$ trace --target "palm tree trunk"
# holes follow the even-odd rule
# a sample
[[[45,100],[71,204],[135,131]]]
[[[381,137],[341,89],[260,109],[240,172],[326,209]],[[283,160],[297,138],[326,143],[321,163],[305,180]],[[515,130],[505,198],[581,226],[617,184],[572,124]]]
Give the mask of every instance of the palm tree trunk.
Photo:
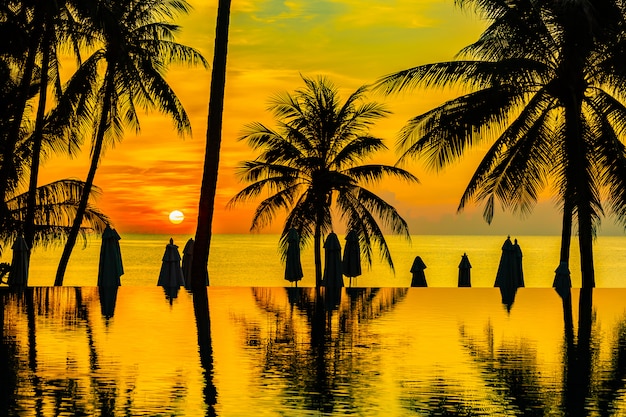
[[[593,253],[593,232],[591,210],[590,204],[588,201],[584,201],[579,205],[578,212],[579,246],[581,262],[582,288],[591,288],[595,287],[595,279]]]
[[[33,247],[35,231],[35,227],[34,223],[35,213],[36,197],[41,148],[42,146],[44,121],[46,107],[48,80],[48,73],[50,61],[50,48],[49,43],[50,35],[50,31],[48,28],[44,34],[42,44],[43,50],[39,97],[38,107],[36,117],[35,127],[33,135],[33,142],[29,188],[27,196],[27,208],[24,223],[24,237],[29,250]]]
[[[6,206],[7,194],[11,184],[15,183],[15,166],[14,155],[16,146],[19,140],[21,126],[25,109],[27,103],[33,75],[39,42],[39,37],[41,32],[33,33],[33,39],[28,52],[19,88],[15,111],[13,115],[13,122],[11,126],[6,139],[2,145],[2,164],[0,168],[0,220],[3,224],[7,221],[9,214]]]
[[[564,203],[576,209],[578,224],[578,232],[581,268],[582,280],[581,288],[595,288],[593,253],[592,249],[593,241],[592,194],[590,189],[592,181],[589,177],[588,161],[587,161],[580,117],[581,113],[581,100],[574,98],[566,108],[566,125],[568,141],[567,157],[569,166],[568,179],[575,191],[565,197],[570,200]]]
[[[64,276],[69,260],[77,239],[89,199],[103,146],[104,138],[108,123],[114,86],[113,71],[107,70],[105,81],[105,94],[103,100],[101,113],[93,149],[90,167],[74,220],[58,266],[54,286],[63,286]]]
[[[214,204],[217,186],[221,140],[221,136],[226,76],[226,65],[230,11],[231,0],[219,0],[217,13],[216,32],[209,104],[207,133],[204,166],[198,212],[198,216],[191,270],[191,284],[193,292],[206,291],[210,244],[212,233],[212,223],[214,211]]]
[[[315,226],[314,243],[314,259],[315,267],[316,287],[318,288],[322,286],[322,272],[321,249],[322,245],[321,232],[321,226],[319,216]]]
[[[570,248],[571,244],[572,222],[572,208],[570,202],[565,202],[563,210],[562,233],[560,255],[560,263],[566,263],[569,267]]]

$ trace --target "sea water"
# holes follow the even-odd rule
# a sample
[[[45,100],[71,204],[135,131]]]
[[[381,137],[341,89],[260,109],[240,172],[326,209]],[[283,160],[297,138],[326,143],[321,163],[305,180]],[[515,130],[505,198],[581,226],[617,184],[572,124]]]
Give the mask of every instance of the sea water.
[[[411,237],[410,242],[399,236],[386,236],[393,261],[393,269],[381,260],[375,247],[371,265],[363,258],[363,274],[351,280],[345,276],[345,286],[368,287],[405,287],[410,285],[412,275],[410,269],[416,256],[420,256],[426,265],[425,275],[429,287],[456,287],[458,280],[458,268],[462,255],[466,252],[472,266],[471,273],[472,287],[493,287],[505,236],[420,235]],[[213,235],[209,263],[210,286],[241,286],[278,287],[293,285],[284,279],[284,266],[279,251],[279,236],[270,234],[224,234]],[[121,278],[122,285],[140,286],[156,285],[166,245],[172,237],[181,254],[189,236],[122,234],[120,242],[125,273]],[[559,262],[560,236],[510,236],[518,241],[523,253],[523,265],[526,287],[551,287],[555,270]],[[594,257],[597,287],[626,287],[626,236],[599,236],[594,243]],[[71,257],[63,284],[71,286],[96,286],[101,239],[93,238],[84,249],[78,244]],[[49,249],[35,249],[31,258],[29,286],[52,286],[62,247]],[[315,280],[313,248],[311,244],[301,252],[304,276],[298,286],[315,286]],[[575,237],[572,241],[570,265],[573,287],[581,287],[578,243]],[[10,263],[11,250],[5,248],[2,260]],[[345,236],[339,235],[341,245],[345,244]]]
[[[32,287],[25,290],[0,289],[0,414],[25,416],[116,415],[149,416],[408,416],[626,416],[626,289],[597,288],[592,291],[573,289],[567,303],[551,288],[519,288],[513,306],[503,307],[498,288],[345,288],[335,292],[312,288],[208,287],[208,304],[183,289],[169,300],[160,287],[125,286],[119,287]]]

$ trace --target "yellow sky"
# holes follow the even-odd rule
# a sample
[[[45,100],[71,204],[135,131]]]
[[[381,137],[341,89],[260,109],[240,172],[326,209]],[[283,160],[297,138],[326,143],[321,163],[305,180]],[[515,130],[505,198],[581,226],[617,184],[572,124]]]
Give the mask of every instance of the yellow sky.
[[[243,187],[235,175],[236,166],[242,161],[256,157],[246,145],[236,140],[245,124],[257,121],[276,126],[267,110],[268,99],[277,93],[293,91],[302,86],[301,74],[308,77],[327,76],[340,90],[344,98],[361,85],[371,83],[383,75],[424,63],[450,60],[462,48],[476,39],[484,24],[472,14],[455,8],[451,0],[293,0],[234,0],[232,5],[221,160],[214,226],[215,233],[247,233],[255,203],[232,210],[225,209],[226,202]],[[191,116],[193,135],[183,139],[177,136],[169,120],[155,111],[141,117],[141,135],[128,134],[120,144],[106,152],[95,181],[105,192],[97,202],[121,232],[169,233],[194,234],[204,150],[210,78],[210,70],[181,66],[170,69],[168,79]],[[473,158],[438,175],[425,171],[422,162],[413,162],[404,167],[419,177],[421,185],[408,187],[395,182],[382,184],[378,192],[397,208],[409,223],[412,233],[506,234],[559,233],[560,222],[550,200],[538,207],[530,222],[499,213],[491,227],[483,221],[480,207],[470,208],[458,216],[456,208],[463,189],[476,163],[476,152]],[[440,91],[416,92],[397,97],[371,96],[372,100],[385,102],[394,113],[375,127],[373,133],[386,139],[389,148],[393,149],[396,134],[408,119],[440,103],[445,98]],[[176,21],[183,27],[177,41],[199,49],[210,62],[212,57],[217,1],[189,0],[195,9],[191,14]],[[86,149],[81,157],[71,161],[66,158],[53,158],[43,168],[41,182],[70,177],[84,179],[88,169]],[[186,218],[181,224],[173,225],[168,221],[168,212],[182,210]],[[395,154],[391,151],[372,162],[395,163]],[[281,230],[278,221],[267,233]]]

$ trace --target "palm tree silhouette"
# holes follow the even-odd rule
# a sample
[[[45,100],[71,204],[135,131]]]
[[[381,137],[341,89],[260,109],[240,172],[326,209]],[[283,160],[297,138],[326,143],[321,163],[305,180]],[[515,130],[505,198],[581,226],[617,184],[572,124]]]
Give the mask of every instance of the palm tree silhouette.
[[[425,157],[431,168],[440,169],[457,160],[473,145],[492,142],[461,197],[459,211],[471,200],[484,202],[484,218],[491,223],[496,199],[507,209],[526,214],[530,212],[541,191],[551,184],[563,210],[563,227],[561,261],[568,262],[572,217],[576,216],[581,257],[582,287],[595,287],[592,244],[595,229],[603,212],[602,196],[607,195],[606,204],[622,223],[626,219],[626,154],[622,140],[626,106],[620,91],[626,79],[623,67],[624,23],[624,4],[615,1],[575,2],[522,0],[513,2],[461,0],[460,5],[475,8],[491,22],[477,41],[462,50],[459,60],[423,65],[383,77],[376,86],[389,93],[419,86],[442,87],[463,86],[468,92],[412,119],[401,131],[398,143],[402,160],[418,156]]]
[[[387,165],[361,164],[375,152],[386,149],[382,139],[371,136],[367,130],[375,121],[388,115],[389,111],[379,103],[363,101],[367,88],[361,86],[341,104],[337,90],[330,81],[322,77],[315,80],[303,77],[305,88],[296,91],[294,95],[287,93],[275,97],[269,107],[280,124],[278,130],[273,130],[260,123],[249,124],[242,137],[252,148],[261,152],[255,160],[244,162],[239,170],[242,180],[250,184],[232,198],[229,206],[258,197],[263,190],[272,194],[260,203],[253,217],[251,229],[256,230],[270,224],[280,209],[288,211],[281,237],[281,247],[284,253],[288,245],[288,230],[295,228],[301,236],[301,246],[307,245],[313,237],[315,260],[316,286],[320,286],[322,279],[321,246],[323,237],[332,231],[331,205],[335,204],[348,229],[356,232],[367,260],[371,264],[373,243],[379,247],[381,255],[393,270],[392,259],[377,218],[394,233],[402,234],[409,240],[408,228],[405,221],[392,206],[361,184],[374,184],[386,176],[392,176],[411,182],[417,182],[417,178],[403,169]]]
[[[39,168],[42,155],[50,146],[50,141],[63,142],[65,146],[57,147],[57,153],[61,148],[66,153],[82,141],[83,131],[73,128],[87,117],[87,107],[71,103],[72,109],[66,108],[67,104],[61,105],[61,101],[66,101],[63,97],[59,67],[58,49],[65,45],[72,45],[76,53],[76,61],[80,65],[80,44],[89,43],[93,34],[85,20],[80,18],[76,5],[80,6],[80,2],[73,0],[61,0],[52,2],[33,2],[30,6],[33,11],[33,23],[41,23],[41,30],[33,30],[31,34],[34,38],[29,47],[40,53],[39,65],[40,67],[38,79],[34,80],[38,96],[34,127],[29,139],[32,144],[29,148],[31,151],[29,188],[27,196],[27,208],[23,226],[25,239],[29,248],[33,246],[37,226],[35,225]],[[47,115],[49,100],[48,90],[51,86],[56,105]],[[27,1],[23,7],[28,7]]]
[[[193,251],[191,271],[191,286],[194,293],[204,293],[209,282],[208,277],[208,262],[212,232],[212,224],[219,166],[224,102],[226,77],[226,64],[227,58],[231,0],[219,0],[218,4],[214,50],[206,138],[206,143],[202,181],[198,206],[198,216]]]
[[[55,285],[62,285],[65,271],[78,234],[100,159],[102,151],[115,140],[120,140],[125,126],[130,126],[138,132],[140,128],[136,106],[155,108],[172,117],[177,131],[181,134],[190,133],[190,122],[182,104],[164,78],[164,72],[170,62],[187,62],[193,64],[206,64],[204,59],[196,49],[174,42],[174,35],[179,27],[166,21],[178,12],[187,13],[190,6],[183,0],[125,0],[124,1],[94,2],[88,10],[88,15],[102,38],[102,46],[88,58],[73,76],[77,85],[90,86],[93,90],[83,91],[90,99],[94,99],[96,108],[94,137],[91,162],[85,185],[85,189],[57,270]],[[104,64],[103,79],[98,83],[98,68]]]

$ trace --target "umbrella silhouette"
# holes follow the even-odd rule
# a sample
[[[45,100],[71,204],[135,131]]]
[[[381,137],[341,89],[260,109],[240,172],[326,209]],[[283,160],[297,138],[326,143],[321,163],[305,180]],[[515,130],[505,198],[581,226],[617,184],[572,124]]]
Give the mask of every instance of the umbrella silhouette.
[[[522,261],[522,257],[523,257],[521,249],[516,238],[513,245],[514,255],[515,280],[516,278],[517,287],[525,287],[524,279]]]
[[[346,244],[344,250],[342,264],[342,270],[344,275],[349,277],[349,286],[351,286],[351,281],[353,277],[361,276],[362,272],[361,267],[360,248],[358,234],[354,231],[350,231],[346,237]]]
[[[191,269],[193,257],[193,252],[194,242],[193,238],[189,238],[185,245],[183,249],[182,262],[182,268],[186,286],[190,286]]]
[[[287,239],[288,246],[287,247],[285,272],[284,279],[290,282],[295,282],[297,288],[297,282],[302,279],[303,275],[300,253],[299,236],[297,231],[295,228],[291,228],[288,232]]]
[[[189,289],[191,288],[191,271],[193,259],[194,243],[193,238],[189,238],[185,245],[183,249],[182,261],[182,265],[183,275],[185,283],[185,287]],[[208,271],[205,271],[205,283],[207,287],[209,284]]]
[[[511,242],[510,237],[507,237],[502,247],[502,252],[494,285],[496,287],[514,288],[523,287],[524,283],[522,265],[522,253],[516,239],[515,245]]]
[[[23,236],[18,235],[12,246],[13,254],[7,283],[10,286],[28,286],[29,259],[29,249]]]
[[[117,286],[121,285],[120,277],[124,274],[120,247],[119,242],[121,238],[117,232],[108,225],[107,225],[102,235],[102,240],[100,254],[97,285],[100,286]]]
[[[468,257],[465,252],[458,267],[459,268],[458,283],[458,287],[471,287],[471,265]]]
[[[185,285],[185,283],[181,266],[181,257],[178,250],[178,246],[173,243],[173,239],[170,237],[170,241],[166,248],[162,260],[162,264],[157,284],[158,286],[162,286],[168,288],[178,288]]]
[[[337,235],[332,231],[328,236],[324,244],[325,252],[325,265],[323,275],[323,284],[328,288],[338,288],[343,287],[343,277],[341,255],[341,247]]]
[[[427,287],[427,283],[424,271],[427,267],[423,261],[420,256],[416,256],[410,271],[412,275],[411,287]]]
[[[555,271],[555,278],[553,282],[553,286],[559,295],[563,298],[567,296],[572,285],[571,280],[570,273],[567,262],[561,262]]]

